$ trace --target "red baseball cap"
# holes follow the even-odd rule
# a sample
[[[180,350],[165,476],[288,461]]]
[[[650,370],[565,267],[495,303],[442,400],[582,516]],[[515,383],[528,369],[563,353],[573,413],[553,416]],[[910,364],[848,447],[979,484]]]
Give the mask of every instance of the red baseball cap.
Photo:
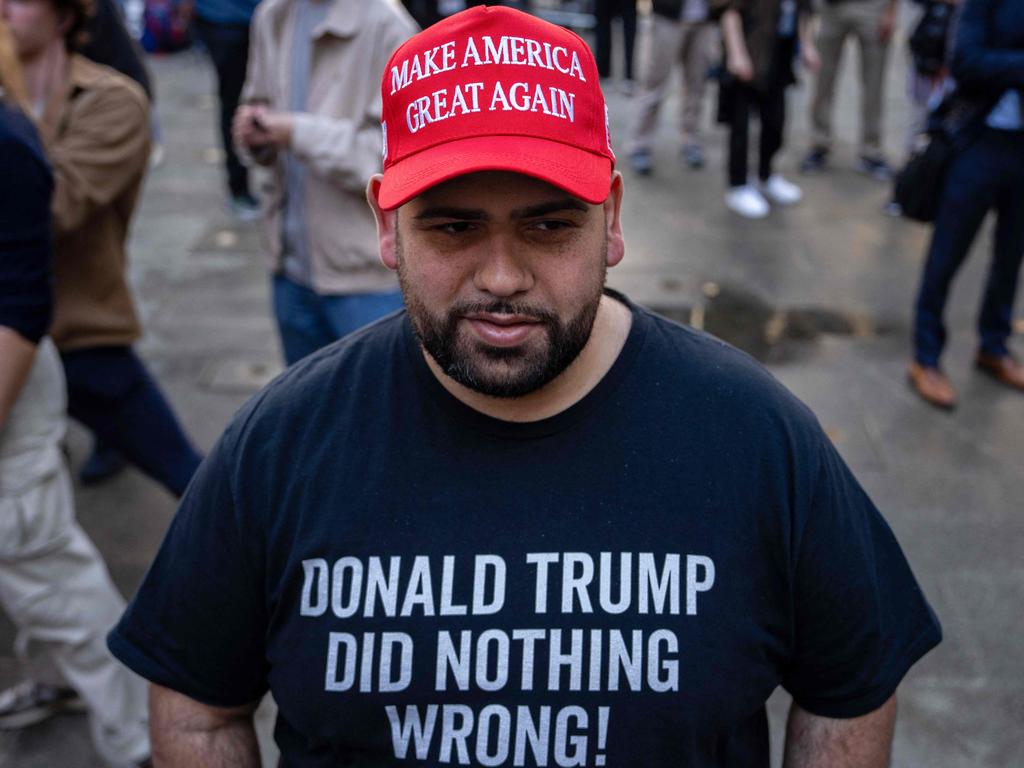
[[[497,6],[477,6],[447,18],[409,39],[394,52],[384,71],[382,86],[384,143],[384,175],[378,202],[384,210],[394,209],[439,183],[467,173],[492,170],[510,171],[536,177],[591,203],[601,203],[608,197],[615,158],[611,147],[607,111],[594,59],[587,44],[575,33],[514,9]]]

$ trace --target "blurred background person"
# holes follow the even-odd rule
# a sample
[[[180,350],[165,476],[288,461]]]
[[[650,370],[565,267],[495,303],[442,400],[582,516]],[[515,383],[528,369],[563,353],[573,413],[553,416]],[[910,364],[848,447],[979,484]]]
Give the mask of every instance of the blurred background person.
[[[216,70],[219,107],[219,128],[223,147],[229,197],[229,210],[242,221],[256,221],[260,215],[260,204],[252,193],[247,169],[239,159],[232,141],[231,128],[233,116],[237,110],[245,80],[249,53],[251,20],[259,0],[196,0],[194,26],[196,35],[207,51]]]
[[[364,325],[402,307],[402,301],[395,277],[378,259],[375,221],[364,196],[369,176],[380,170],[382,146],[380,76],[392,52],[418,29],[401,4],[387,0],[263,0],[253,21],[253,47],[241,106],[234,118],[234,139],[255,161],[271,168],[264,226],[264,244],[271,262],[273,306],[286,362],[291,364]]]
[[[50,276],[51,248],[50,199],[54,184],[35,129],[21,108],[28,103],[19,80],[15,56],[3,18],[44,23],[35,6],[45,6],[44,0],[0,0],[0,393],[0,603],[17,628],[16,650],[28,679],[0,694],[0,729],[24,728],[61,712],[88,710],[96,749],[113,766],[145,765],[149,755],[145,683],[112,657],[104,639],[125,607],[95,546],[75,521],[71,486],[60,445],[64,434],[66,401],[60,359],[47,334],[52,308]]]
[[[623,77],[621,88],[624,95],[631,95],[635,89],[634,72],[634,55],[637,21],[636,0],[594,0],[594,10],[596,22],[595,54],[599,75],[604,81],[612,76],[612,20],[618,18],[621,22],[623,45]]]
[[[678,139],[681,155],[691,169],[703,168],[704,156],[701,129],[704,94],[715,45],[716,27],[709,21],[708,0],[654,0],[651,13],[641,22],[641,50],[639,90],[628,148],[631,167],[639,174],[646,175],[652,171],[651,146],[666,89],[677,63],[682,66],[678,128]]]
[[[914,358],[907,370],[911,387],[925,402],[947,410],[956,406],[955,389],[939,364],[947,336],[943,316],[950,287],[990,209],[996,211],[993,256],[978,318],[979,345],[974,365],[1002,384],[1024,392],[1024,365],[1015,359],[1008,348],[1016,290],[1024,248],[1024,53],[1024,4],[1018,0],[966,0],[958,27],[951,71],[958,87],[952,98],[962,99],[978,116],[966,129],[977,136],[953,158],[945,174],[944,185],[915,307]]]
[[[442,18],[437,0],[402,0],[402,4],[421,28],[425,28],[437,22]]]
[[[950,60],[952,53],[959,0],[926,0],[917,4],[917,18],[908,42],[911,64],[908,73],[908,94],[912,108],[905,143],[905,151],[907,155],[914,149],[917,137],[926,130],[929,114],[953,88],[953,80],[950,74]]]
[[[94,0],[93,12],[85,41],[78,51],[85,57],[97,63],[108,66],[129,77],[141,86],[152,103],[154,93],[151,79],[144,62],[139,44],[132,38],[126,26],[121,7],[113,0]]]
[[[741,216],[752,219],[763,218],[770,212],[769,202],[783,206],[796,204],[803,198],[800,188],[774,171],[774,158],[783,145],[786,117],[786,89],[796,81],[793,66],[799,42],[799,55],[809,70],[816,71],[820,63],[812,32],[812,10],[810,0],[712,0],[713,13],[721,19],[721,29],[726,58],[725,76],[721,85],[719,119],[729,125],[728,186],[725,201],[728,208]],[[748,178],[749,122],[754,109],[760,118],[760,139],[757,182]]]
[[[851,37],[857,41],[860,66],[861,102],[860,142],[856,170],[879,180],[889,180],[893,173],[884,156],[882,131],[884,99],[884,83],[890,43],[895,25],[897,0],[824,0],[818,7],[820,23],[817,41],[821,64],[811,104],[812,146],[800,165],[803,172],[820,171],[826,167],[833,142],[833,102],[845,41]]]
[[[95,480],[117,471],[124,457],[180,497],[201,459],[182,431],[167,401],[130,346],[142,333],[127,279],[125,241],[149,157],[150,139],[148,102],[141,88],[131,80],[74,52],[89,22],[89,0],[4,0],[5,13],[24,72],[28,94],[54,174],[53,216],[55,312],[51,335],[61,353],[67,380],[70,415],[90,429],[96,438],[93,455],[86,461],[86,475]]]
[[[97,63],[108,66],[131,78],[143,89],[150,103],[150,124],[152,135],[151,166],[159,165],[164,157],[159,124],[154,106],[155,93],[152,80],[146,67],[140,47],[127,28],[121,6],[114,0],[95,0],[93,16],[89,26],[86,39],[79,51],[85,57]]]

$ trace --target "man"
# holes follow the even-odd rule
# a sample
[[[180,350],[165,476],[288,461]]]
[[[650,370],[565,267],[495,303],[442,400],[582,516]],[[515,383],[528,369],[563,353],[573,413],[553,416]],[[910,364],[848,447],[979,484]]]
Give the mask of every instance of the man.
[[[27,678],[20,684],[0,692],[0,729],[21,729],[62,712],[88,710],[96,749],[114,766],[140,765],[149,755],[145,683],[111,657],[104,638],[125,606],[97,550],[75,519],[70,481],[60,447],[66,421],[64,384],[58,352],[46,334],[51,316],[50,269],[50,199],[53,189],[51,174],[32,123],[21,111],[20,76],[15,69],[4,17],[24,21],[33,10],[0,1],[0,187],[0,486],[0,604],[18,630],[15,648]]]
[[[781,683],[795,695],[787,744],[792,766],[883,766],[888,758],[898,682],[909,666],[939,640],[939,630],[891,533],[807,410],[750,359],[711,337],[658,318],[604,288],[605,270],[623,259],[622,186],[608,139],[597,68],[580,37],[510,9],[486,7],[454,15],[397,49],[382,84],[387,141],[384,173],[369,183],[383,261],[398,272],[408,308],[324,350],[294,369],[242,410],[198,475],[146,580],[109,642],[116,655],[151,680],[154,753],[167,766],[257,765],[250,714],[269,687],[280,708],[276,734],[286,765],[768,766],[766,698]]]
[[[400,4],[384,0],[265,0],[254,17],[253,48],[241,107],[234,118],[234,140],[257,161],[273,168],[265,221],[265,242],[273,274],[273,305],[288,365],[402,305],[393,276],[377,261],[373,219],[364,201],[365,182],[380,167],[380,96],[374,84],[392,51],[417,29]]]
[[[241,221],[255,221],[259,219],[260,204],[251,191],[248,171],[239,158],[232,141],[232,120],[240,101],[249,56],[250,34],[250,23],[259,0],[196,0],[194,31],[206,49],[214,66],[217,78],[220,134],[224,151],[229,196],[228,208]]]
[[[890,43],[895,25],[896,0],[825,0],[820,6],[820,23],[818,42],[821,65],[811,105],[812,147],[801,164],[801,170],[807,173],[819,171],[826,167],[832,144],[832,116],[834,91],[845,41],[850,37],[857,39],[861,69],[861,127],[859,152],[856,168],[864,174],[883,181],[891,179],[892,172],[884,156],[882,130],[884,95],[884,81]]]
[[[679,119],[679,139],[681,155],[691,169],[703,168],[704,154],[700,131],[704,95],[715,39],[715,26],[709,21],[707,0],[658,0],[652,4],[652,12],[641,26],[642,33],[640,87],[630,145],[630,165],[639,175],[647,175],[652,171],[651,144],[666,89],[676,62],[681,62],[683,73]]]
[[[132,80],[75,52],[87,27],[91,5],[87,0],[3,0],[4,12],[14,38],[32,106],[39,121],[41,137],[54,172],[53,219],[54,233],[54,319],[50,334],[61,354],[67,380],[69,414],[92,431],[98,445],[119,453],[179,497],[202,459],[181,429],[168,402],[131,346],[142,333],[128,281],[125,242],[149,158],[150,139],[148,102],[141,88]],[[94,463],[116,465],[116,460],[102,459]]]

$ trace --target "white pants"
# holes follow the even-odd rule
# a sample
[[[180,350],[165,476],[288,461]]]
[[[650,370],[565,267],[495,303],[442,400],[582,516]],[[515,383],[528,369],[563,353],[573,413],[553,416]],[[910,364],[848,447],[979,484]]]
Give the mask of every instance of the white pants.
[[[0,482],[0,603],[18,629],[15,651],[32,679],[54,685],[67,685],[77,690],[88,706],[94,742],[102,757],[114,766],[130,766],[149,755],[146,683],[112,657],[104,639],[121,615],[125,605],[93,543],[75,521],[70,479],[63,461],[54,461],[55,446],[22,439],[19,444],[27,450],[0,450],[0,480],[11,477],[16,466],[18,482]],[[55,410],[36,401],[44,393],[53,393],[52,380],[60,364],[51,348],[42,345],[30,380],[15,406],[20,418],[7,425],[31,436],[59,434],[61,429],[51,429]],[[18,435],[0,432],[0,448],[11,449]]]

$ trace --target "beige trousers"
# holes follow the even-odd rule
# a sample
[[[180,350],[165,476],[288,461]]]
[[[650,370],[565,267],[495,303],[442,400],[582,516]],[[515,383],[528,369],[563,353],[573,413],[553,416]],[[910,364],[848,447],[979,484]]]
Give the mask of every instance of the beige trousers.
[[[683,67],[683,86],[677,128],[679,145],[700,144],[700,126],[708,69],[712,62],[717,32],[716,26],[709,23],[687,23],[671,20],[656,14],[649,14],[641,22],[640,89],[634,101],[635,113],[627,150],[631,152],[650,149],[657,126],[657,119],[674,66],[678,61]]]
[[[146,683],[112,657],[106,646],[106,636],[124,610],[124,601],[114,585],[99,552],[75,520],[70,478],[56,444],[63,431],[63,381],[59,358],[47,339],[38,349],[36,362],[7,426],[0,433],[0,604],[18,629],[15,650],[27,673],[36,681],[74,687],[87,704],[94,743],[101,756],[112,766],[131,766],[149,754]]]
[[[820,7],[820,27],[817,40],[821,58],[821,68],[818,76],[811,107],[812,139],[815,147],[827,149],[831,147],[833,133],[832,126],[834,90],[845,42],[851,35],[858,43],[860,63],[861,97],[860,154],[876,157],[883,155],[881,128],[882,122],[885,72],[890,44],[879,39],[879,25],[890,0],[843,0],[839,2],[823,2]]]

